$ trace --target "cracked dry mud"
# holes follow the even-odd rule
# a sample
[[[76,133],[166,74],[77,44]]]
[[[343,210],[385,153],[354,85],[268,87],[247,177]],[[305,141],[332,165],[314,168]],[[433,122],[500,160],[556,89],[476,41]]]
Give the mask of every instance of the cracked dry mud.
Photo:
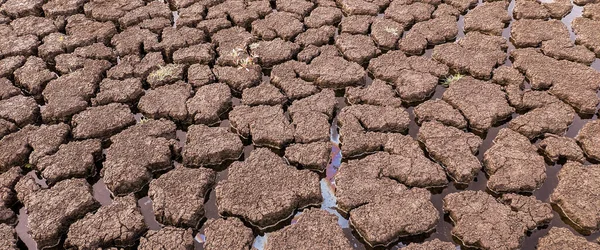
[[[537,189],[542,185],[546,178],[545,168],[546,168],[543,157],[536,153],[537,148],[529,142],[528,138],[510,129],[502,128],[494,140],[494,145],[485,152],[483,161],[485,166],[486,173],[490,176],[487,185],[489,189],[495,192],[532,192]]]
[[[600,249],[600,164],[600,123],[598,119],[600,96],[600,2],[593,0],[518,0],[496,1],[449,0],[0,0],[0,249],[358,249],[428,250],[433,249]]]

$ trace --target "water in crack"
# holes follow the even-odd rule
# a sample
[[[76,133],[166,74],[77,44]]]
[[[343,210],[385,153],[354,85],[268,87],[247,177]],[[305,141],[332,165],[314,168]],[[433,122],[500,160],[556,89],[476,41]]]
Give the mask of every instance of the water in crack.
[[[591,67],[597,71],[600,71],[600,59],[596,58],[594,62],[592,63]]]
[[[460,15],[457,23],[458,27],[458,29],[457,40],[464,37],[465,36],[464,29],[464,15]]]
[[[252,247],[258,250],[263,250],[265,246],[267,239],[268,235],[260,236],[260,235],[256,237],[253,243]]]
[[[93,196],[102,206],[106,206],[112,204],[113,200],[112,200],[110,191],[109,191],[102,179],[101,177],[96,183],[92,185],[93,191]]]
[[[336,200],[334,187],[332,185],[329,181],[325,179],[321,179],[320,184],[321,182],[321,192],[323,196],[323,202],[321,205],[321,209],[325,210],[330,213],[336,215],[338,218],[338,225],[342,228],[349,228],[349,221],[340,214],[336,209]]]
[[[583,12],[583,8],[584,7],[573,4],[573,8],[571,12],[560,20],[565,24],[570,34],[570,38],[572,42],[575,42],[576,36],[572,28],[571,24],[574,19],[578,17],[581,17]]]
[[[350,229],[349,221],[345,218],[336,210],[337,204],[337,199],[335,196],[335,182],[334,177],[338,170],[341,164],[342,156],[339,144],[339,138],[337,122],[337,118],[334,118],[331,125],[330,132],[330,138],[332,146],[332,150],[330,156],[330,161],[325,171],[325,178],[320,179],[320,185],[323,201],[320,208],[334,215],[338,218],[338,224],[345,232]],[[263,235],[257,235],[253,243],[252,247],[259,250],[263,250],[269,234],[268,232]],[[362,246],[356,238],[350,233],[345,233],[345,234],[355,247]],[[296,224],[296,219],[303,211],[298,211],[292,220],[291,224]],[[248,155],[254,147],[252,146],[247,146],[244,150],[244,152],[248,151]],[[345,98],[335,98],[340,102],[345,102]],[[338,103],[340,106],[346,105]]]
[[[508,42],[507,54],[509,54],[510,56],[511,51],[515,49],[515,46],[510,41],[512,24],[515,19],[514,20],[513,12],[515,5],[515,0],[511,1],[508,7],[508,12],[511,18],[511,20],[509,24],[506,28],[503,29],[502,34],[502,35]],[[505,61],[504,65],[508,66],[512,66],[512,62],[508,56]]]
[[[28,224],[28,218],[27,211],[25,207],[23,207],[19,209],[18,218],[18,223],[16,227],[17,234],[21,242],[23,242],[27,249],[37,249],[37,244],[29,234],[28,231],[29,231]]]
[[[179,15],[178,11],[172,11],[172,18],[173,24],[173,28],[177,28],[177,20],[179,19]]]
[[[146,224],[150,230],[159,230],[162,228],[160,224],[156,221],[152,206],[152,200],[148,197],[147,196],[138,200],[138,206],[139,206],[143,216]]]
[[[415,116],[414,113],[414,107],[410,107],[406,110],[409,114],[409,116],[410,120],[408,134],[413,138],[417,138],[418,133],[420,128],[416,122]]]

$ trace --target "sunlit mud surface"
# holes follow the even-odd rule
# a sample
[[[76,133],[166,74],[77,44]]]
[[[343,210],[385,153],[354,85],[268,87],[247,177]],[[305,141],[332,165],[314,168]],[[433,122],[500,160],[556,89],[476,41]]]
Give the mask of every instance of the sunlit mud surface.
[[[504,1],[448,0],[274,0],[145,0],[94,0],[66,1],[0,0],[0,248],[13,249],[270,249],[600,249],[600,124],[598,120],[600,77],[600,3],[586,0],[520,0]]]

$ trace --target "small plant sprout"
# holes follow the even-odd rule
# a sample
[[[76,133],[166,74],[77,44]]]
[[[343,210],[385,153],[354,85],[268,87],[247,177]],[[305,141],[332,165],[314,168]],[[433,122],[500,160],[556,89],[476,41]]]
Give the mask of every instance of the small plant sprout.
[[[247,58],[238,60],[238,65],[240,70],[241,68],[246,69],[246,71],[249,71],[249,66],[254,65],[254,62],[253,57],[245,57]]]
[[[396,28],[391,27],[387,27],[386,26],[385,31],[395,36],[399,36],[398,29]]]
[[[24,168],[29,169],[33,169],[34,166],[31,164],[28,163],[24,165]]]
[[[255,64],[255,58],[259,58],[253,53],[251,53],[250,56],[246,56],[247,51],[244,51],[246,50],[239,48],[237,48],[232,50],[231,55],[239,69],[246,69],[246,71],[249,71],[250,66]],[[258,47],[258,43],[254,43],[249,45],[250,49]],[[246,58],[241,58],[244,57]]]
[[[443,82],[442,85],[445,87],[449,87],[450,85],[451,84],[459,80],[465,76],[457,72],[457,74],[452,75],[447,77]]]
[[[158,80],[161,81],[165,80],[166,78],[173,75],[175,71],[173,65],[168,65],[166,66],[159,66],[159,69],[153,72],[148,76],[150,77]]]
[[[231,55],[232,57],[236,58],[236,60],[240,57],[241,53],[245,51],[244,50],[240,48],[236,48],[232,50]]]
[[[254,59],[255,59],[259,58],[259,54],[258,56],[253,50],[250,54],[250,57]]]

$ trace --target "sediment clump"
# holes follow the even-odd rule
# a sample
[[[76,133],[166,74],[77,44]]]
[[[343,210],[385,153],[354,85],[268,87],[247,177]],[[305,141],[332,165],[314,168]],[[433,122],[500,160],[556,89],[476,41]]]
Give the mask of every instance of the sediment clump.
[[[538,249],[544,250],[559,249],[569,248],[582,249],[595,249],[599,248],[598,244],[587,241],[584,237],[574,235],[568,228],[555,227],[550,229],[549,233],[545,236],[539,239],[538,244]]]
[[[283,159],[267,149],[260,148],[253,151],[250,157],[242,162],[235,162],[230,166],[227,180],[220,181],[216,188],[217,205],[220,214],[238,216],[260,228],[266,228],[290,217],[296,209],[300,209],[307,206],[319,204],[321,200],[318,175],[307,170],[297,170],[286,164]],[[257,187],[249,190],[247,186]]]
[[[152,181],[149,186],[148,196],[152,199],[155,217],[161,224],[187,228],[196,228],[204,216],[204,203],[205,197],[215,183],[216,173],[209,169],[203,168],[193,169],[181,167],[177,168]]]
[[[552,218],[552,210],[549,204],[545,204],[533,198],[511,194],[503,196],[501,201],[496,200],[493,196],[481,191],[461,191],[463,192],[449,194],[444,199],[444,211],[448,213],[455,226],[452,230],[452,234],[461,240],[464,245],[486,249],[495,249],[499,248],[518,249],[527,231],[549,222]]]
[[[591,114],[595,113],[599,100],[596,94],[600,84],[592,79],[600,78],[600,73],[589,67],[584,65],[564,60],[557,60],[546,56],[530,48],[527,49],[518,49],[511,52],[511,56],[513,59],[513,67],[524,73],[531,85],[532,89],[544,89],[549,88],[548,92],[559,99],[573,107],[578,113],[585,114]]]
[[[146,233],[147,234],[140,239],[140,244],[137,249],[151,250],[149,249],[168,248],[185,250],[189,250],[193,249],[193,235],[191,229],[183,229],[171,227],[165,227],[157,231],[151,230]]]
[[[600,129],[600,122],[596,121],[592,121],[585,124],[584,126],[579,132],[576,137],[576,139],[579,143],[587,156],[591,158],[596,160],[600,160],[600,135],[599,137]]]
[[[138,191],[151,181],[153,172],[168,169],[172,167],[171,159],[175,152],[173,147],[176,127],[172,121],[162,119],[160,120],[150,120],[131,127],[110,138],[112,143],[110,147],[106,149],[106,159],[103,164],[104,168],[100,172],[108,188],[113,194],[122,196],[132,192]]]
[[[443,99],[462,113],[469,122],[469,127],[476,132],[483,133],[495,124],[508,118],[516,110],[509,105],[504,93],[499,86],[491,83],[482,81],[469,77],[464,77],[455,82],[451,83],[447,91],[444,92]]]
[[[211,219],[206,222],[206,230],[205,228],[206,241],[205,245],[206,249],[241,249],[250,248],[254,239],[254,235],[251,229],[245,226],[241,220],[235,217],[229,217],[227,218]]]
[[[74,223],[70,226],[65,245],[82,248],[92,248],[108,246],[130,246],[134,244],[136,239],[147,230],[142,214],[137,206],[135,197],[132,195],[116,198],[112,204],[100,208],[94,214],[90,213],[80,220]]]
[[[423,123],[419,131],[418,140],[425,145],[427,151],[431,157],[442,164],[450,176],[458,183],[462,183],[466,184],[470,183],[481,168],[481,164],[475,155],[483,141],[480,137],[474,134],[465,132],[453,127],[446,126],[436,121],[432,121]]]
[[[532,192],[540,187],[546,179],[546,167],[543,157],[536,153],[537,148],[529,142],[528,138],[510,129],[502,128],[494,139],[494,145],[485,152],[483,159],[486,171],[490,176],[487,185],[489,189],[495,192]]]
[[[352,249],[350,243],[337,223],[337,217],[321,209],[308,209],[298,216],[296,224],[290,225],[279,231],[270,234],[266,244],[265,249],[305,249],[313,247],[318,247],[326,249]]]
[[[600,165],[591,165],[585,166],[579,163],[573,162],[567,162],[561,169],[558,175],[559,180],[557,186],[550,197],[550,201],[558,206],[563,214],[578,227],[583,230],[592,231],[598,230],[600,226],[600,218],[597,213],[599,204],[596,190],[600,187],[598,176],[600,173]],[[586,181],[579,181],[584,177]]]

